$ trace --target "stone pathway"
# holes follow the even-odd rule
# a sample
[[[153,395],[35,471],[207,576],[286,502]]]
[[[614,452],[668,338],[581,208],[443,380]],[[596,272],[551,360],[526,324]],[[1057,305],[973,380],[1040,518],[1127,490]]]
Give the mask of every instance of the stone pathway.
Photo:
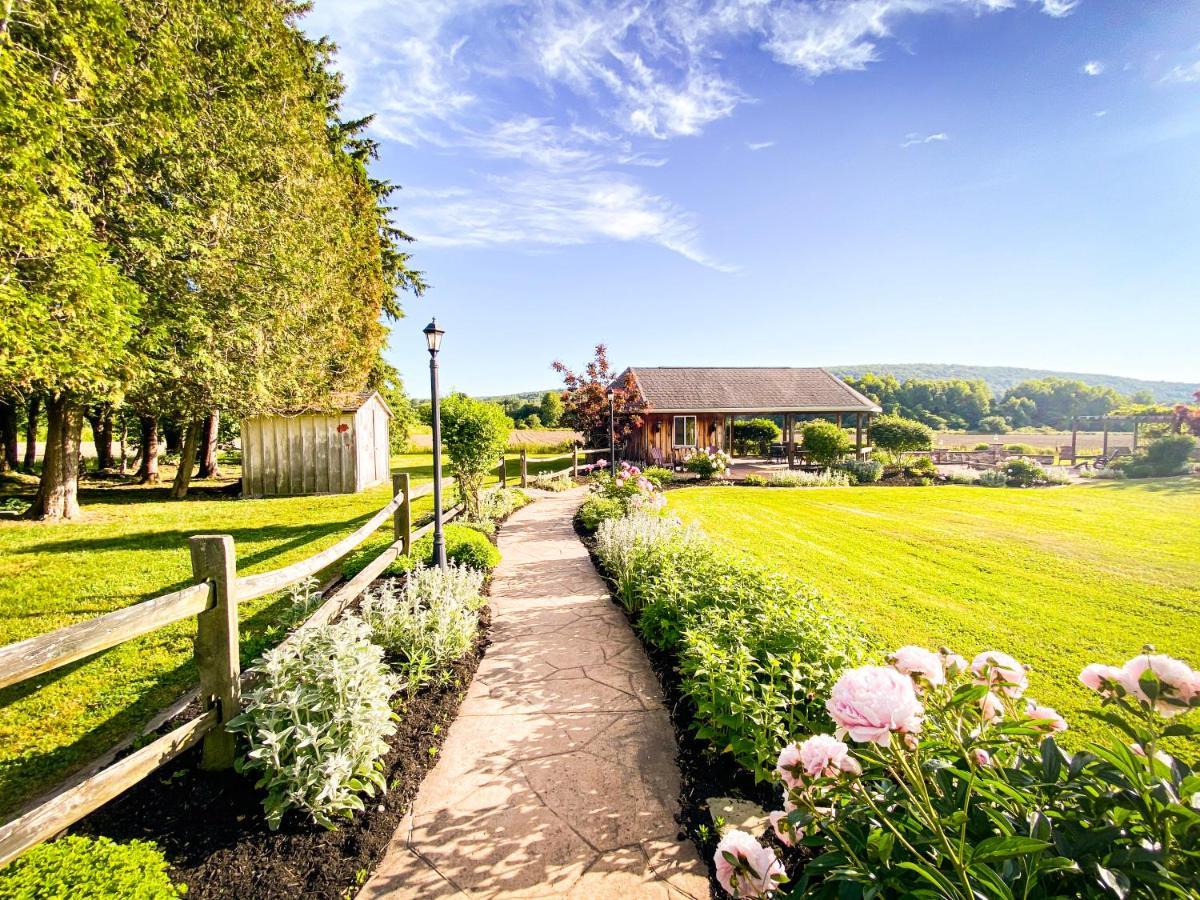
[[[592,565],[570,521],[583,496],[581,490],[548,495],[514,514],[500,531],[501,561],[491,591],[492,641],[440,754],[377,871],[360,892],[359,898],[518,897],[622,898],[708,898],[707,872],[690,841],[676,838],[679,778],[674,737],[657,682],[637,640]]]

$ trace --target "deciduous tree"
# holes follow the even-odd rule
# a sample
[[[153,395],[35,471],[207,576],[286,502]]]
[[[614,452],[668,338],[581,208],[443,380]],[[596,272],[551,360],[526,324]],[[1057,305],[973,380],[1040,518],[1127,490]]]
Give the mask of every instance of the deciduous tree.
[[[616,392],[615,403],[615,434],[618,442],[624,440],[642,421],[641,415],[647,406],[629,372],[615,385],[618,375],[610,368],[606,345],[596,344],[593,360],[589,361],[581,372],[576,372],[557,359],[551,367],[563,377],[565,389],[562,395],[564,410],[561,422],[582,433],[591,447],[606,447],[609,442],[609,423],[610,405],[607,393],[611,385]]]

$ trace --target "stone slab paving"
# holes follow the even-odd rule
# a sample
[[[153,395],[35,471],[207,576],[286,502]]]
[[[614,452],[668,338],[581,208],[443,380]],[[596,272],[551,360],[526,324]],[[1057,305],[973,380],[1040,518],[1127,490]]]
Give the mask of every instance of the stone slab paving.
[[[549,494],[514,514],[499,533],[503,558],[491,586],[492,640],[434,768],[427,777],[379,867],[358,895],[360,899],[461,897],[496,898],[708,898],[707,872],[690,841],[677,839],[679,777],[674,736],[655,677],[634,634],[608,594],[573,529],[571,520],[584,492]]]

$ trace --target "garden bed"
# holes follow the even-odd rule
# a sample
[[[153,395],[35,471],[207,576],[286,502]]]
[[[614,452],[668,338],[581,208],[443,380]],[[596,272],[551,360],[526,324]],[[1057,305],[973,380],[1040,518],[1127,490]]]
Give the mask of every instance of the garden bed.
[[[357,889],[381,859],[428,770],[435,764],[439,749],[488,644],[489,610],[484,607],[474,648],[450,667],[442,684],[433,683],[395,705],[400,721],[396,732],[386,740],[390,748],[382,763],[389,789],[382,797],[365,798],[367,809],[332,832],[311,823],[298,810],[287,813],[278,831],[269,831],[263,812],[261,791],[252,788],[252,780],[231,771],[215,773],[200,771],[198,747],[78,823],[71,832],[93,836],[104,835],[124,843],[135,838],[155,841],[170,862],[174,880],[187,884],[189,898],[343,898]]]

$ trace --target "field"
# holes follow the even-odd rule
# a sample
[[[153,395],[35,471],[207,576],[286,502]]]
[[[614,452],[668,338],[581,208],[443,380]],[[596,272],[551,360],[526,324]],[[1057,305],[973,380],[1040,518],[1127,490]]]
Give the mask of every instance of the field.
[[[353,530],[389,501],[390,484],[358,494],[245,500],[202,492],[182,503],[165,500],[165,488],[84,487],[81,498],[87,517],[80,523],[53,525],[0,519],[0,646],[177,589],[191,580],[187,537],[200,533],[233,534],[241,575],[269,570],[310,556]],[[132,733],[196,683],[191,645],[195,621],[184,622],[0,692],[0,816]],[[290,619],[290,600],[276,595],[242,605],[243,665],[279,638]],[[432,480],[431,454],[393,457],[393,469],[409,473],[415,485]],[[30,494],[33,479],[6,480],[3,496]],[[431,497],[414,502],[415,523],[432,515]],[[380,549],[391,540],[391,528],[384,526],[371,540]],[[507,465],[511,478],[519,471],[515,457]],[[542,468],[531,460],[531,472]]]
[[[1003,444],[1021,443],[1049,450],[1054,450],[1071,444],[1071,432],[1033,432],[1027,433],[1015,432],[999,435],[987,433],[972,433],[940,431],[934,433],[935,446],[939,448],[973,448],[978,444],[999,442]],[[1103,446],[1103,432],[1078,432],[1078,450],[1100,452]],[[1132,446],[1132,432],[1109,432],[1109,449]]]
[[[1115,482],[1036,490],[994,489],[972,487],[797,489],[761,488],[687,488],[670,493],[670,506],[686,520],[699,522],[712,537],[813,585],[836,606],[860,620],[886,651],[911,642],[934,648],[944,644],[968,657],[987,649],[999,649],[1032,666],[1030,694],[1060,710],[1071,724],[1067,744],[1099,736],[1104,728],[1081,712],[1095,706],[1075,677],[1087,662],[1123,663],[1145,644],[1200,665],[1200,567],[1200,478]],[[1200,756],[1194,743],[1186,755]]]

